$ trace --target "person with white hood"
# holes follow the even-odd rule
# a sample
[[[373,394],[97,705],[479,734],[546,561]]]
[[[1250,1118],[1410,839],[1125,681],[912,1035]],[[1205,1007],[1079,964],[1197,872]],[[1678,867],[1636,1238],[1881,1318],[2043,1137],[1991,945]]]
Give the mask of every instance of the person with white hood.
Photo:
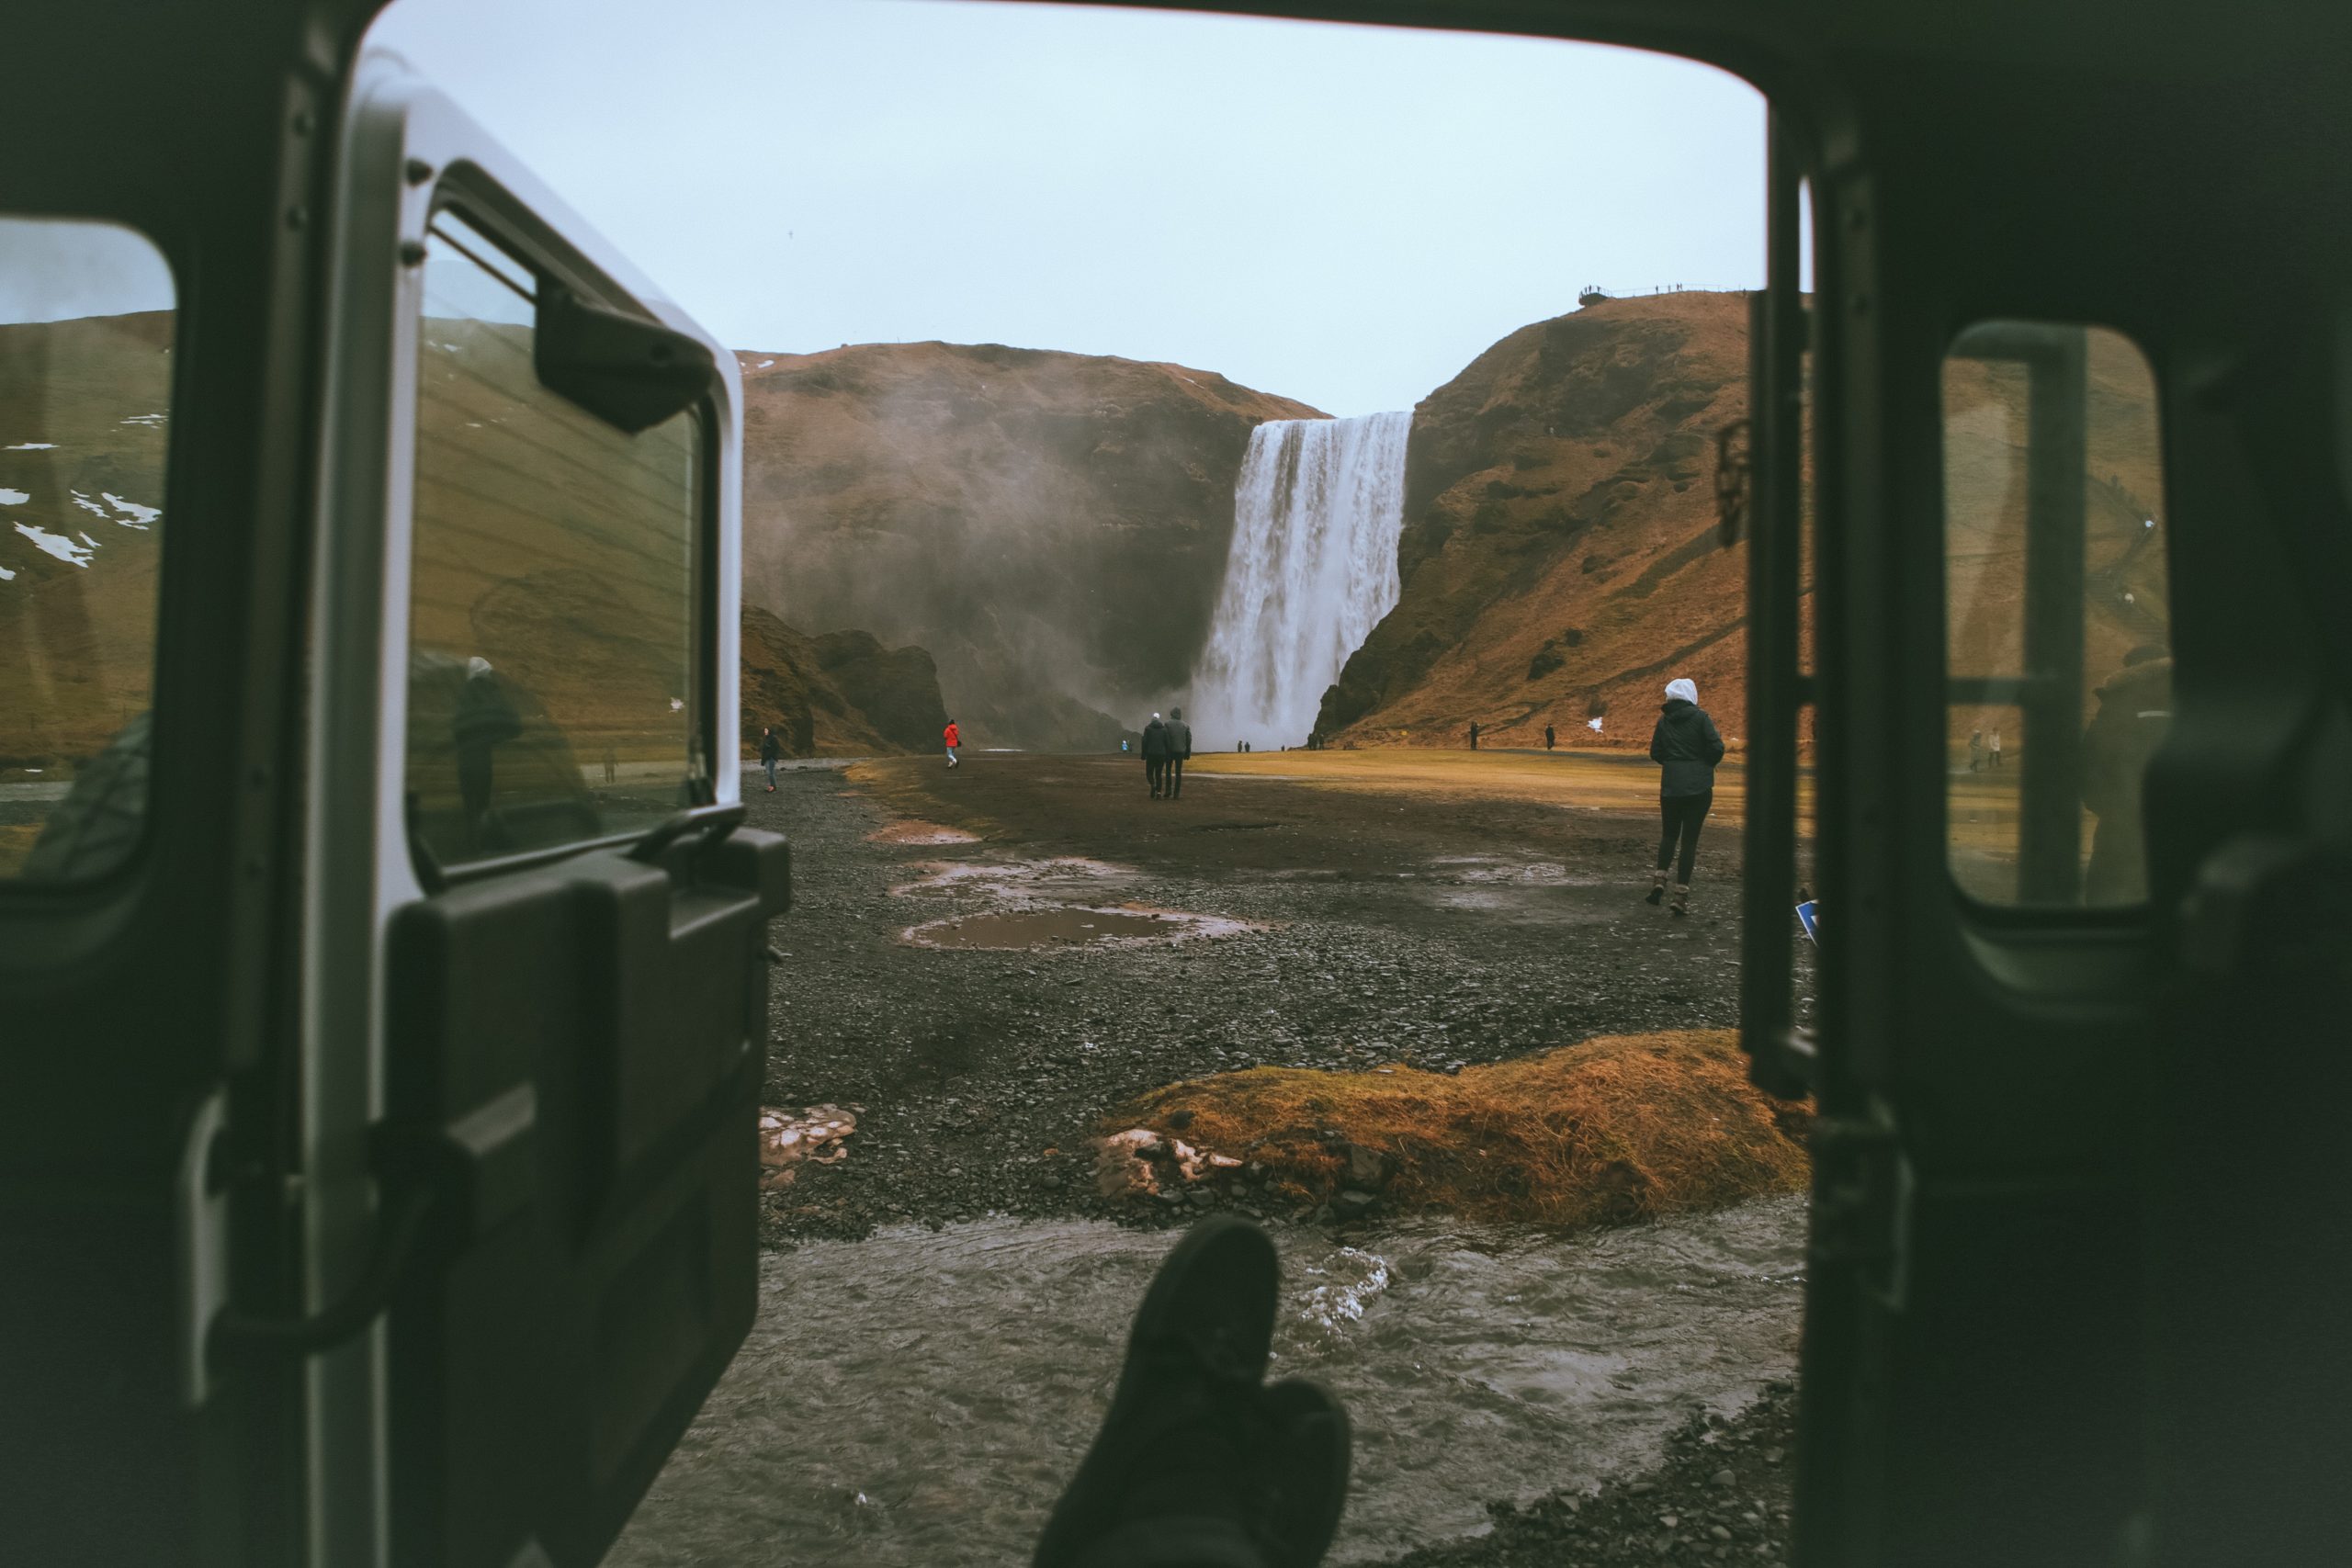
[[[1660,801],[1662,834],[1652,887],[1645,901],[1656,906],[1664,897],[1669,867],[1678,867],[1670,911],[1677,917],[1686,916],[1699,831],[1712,806],[1713,770],[1724,754],[1724,745],[1713,722],[1697,705],[1696,684],[1686,677],[1668,682],[1666,700],[1653,734],[1648,755],[1662,767]]]

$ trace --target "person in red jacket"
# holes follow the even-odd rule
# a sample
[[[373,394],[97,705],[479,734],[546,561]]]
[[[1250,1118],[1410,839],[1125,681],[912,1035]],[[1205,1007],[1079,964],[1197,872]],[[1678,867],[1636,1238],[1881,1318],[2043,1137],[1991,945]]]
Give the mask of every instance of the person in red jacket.
[[[948,766],[952,768],[960,765],[956,753],[960,742],[958,727],[952,717],[944,728],[944,737]]]

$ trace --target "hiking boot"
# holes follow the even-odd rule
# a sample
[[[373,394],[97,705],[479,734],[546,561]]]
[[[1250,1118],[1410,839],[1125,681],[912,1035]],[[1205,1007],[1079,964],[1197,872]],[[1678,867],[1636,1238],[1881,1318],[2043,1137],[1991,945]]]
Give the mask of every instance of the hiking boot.
[[[1644,901],[1654,907],[1660,904],[1665,895],[1668,875],[1663,869],[1654,873],[1653,884]]]
[[[1034,1568],[1311,1568],[1328,1549],[1344,1505],[1350,1435],[1344,1412],[1328,1392],[1297,1379],[1262,1387],[1277,1302],[1274,1247],[1260,1228],[1232,1216],[1216,1216],[1189,1231],[1163,1263],[1136,1314],[1121,1376],[1103,1426],[1040,1535]]]
[[[1677,883],[1674,887],[1672,902],[1669,907],[1671,914],[1677,917],[1687,917],[1689,912],[1688,904],[1690,890],[1689,885],[1684,883]]]

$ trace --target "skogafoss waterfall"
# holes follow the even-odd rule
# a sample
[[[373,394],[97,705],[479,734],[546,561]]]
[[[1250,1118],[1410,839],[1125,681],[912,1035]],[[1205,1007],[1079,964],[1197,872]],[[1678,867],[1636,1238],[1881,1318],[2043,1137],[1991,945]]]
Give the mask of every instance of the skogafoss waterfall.
[[[1226,750],[1241,739],[1261,749],[1304,743],[1313,728],[1321,699],[1346,660],[1400,597],[1397,562],[1410,412],[1395,412],[1348,419],[1267,422],[1253,430],[1238,481],[1232,547],[1204,651],[1193,675],[1187,716],[1202,750]]]

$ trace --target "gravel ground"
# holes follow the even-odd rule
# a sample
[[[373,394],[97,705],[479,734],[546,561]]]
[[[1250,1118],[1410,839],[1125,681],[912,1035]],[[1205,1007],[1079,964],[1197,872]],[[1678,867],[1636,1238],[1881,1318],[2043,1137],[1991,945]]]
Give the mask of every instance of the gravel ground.
[[[795,847],[795,908],[771,932],[788,960],[776,967],[767,1103],[853,1107],[859,1122],[839,1164],[802,1166],[792,1184],[763,1196],[763,1235],[772,1247],[815,1236],[862,1237],[877,1224],[1010,1215],[1102,1215],[1133,1225],[1177,1225],[1195,1212],[1107,1203],[1094,1196],[1087,1143],[1107,1110],[1166,1082],[1259,1065],[1360,1067],[1397,1061],[1441,1071],[1618,1032],[1736,1023],[1738,857],[1736,828],[1711,823],[1690,918],[1677,920],[1641,902],[1655,831],[1646,818],[1436,796],[1408,799],[1258,780],[1192,778],[1182,801],[1150,802],[1126,766],[1084,758],[982,758],[948,775],[931,759],[787,772],[775,795],[750,788],[752,824],[786,832]],[[1398,1560],[1398,1568],[1786,1561],[1794,1398],[1783,1386],[1733,1422],[1694,1415],[1655,1470],[1590,1495],[1494,1510],[1490,1534]],[[1166,945],[948,952],[902,942],[910,925],[1006,907],[976,878],[946,891],[893,892],[953,865],[1006,866],[1054,856],[1090,856],[1117,869],[1048,892],[1108,907],[1134,903],[1250,922],[1238,935]],[[926,845],[877,841],[874,835],[911,818],[971,827],[978,842]],[[1216,1200],[1249,1210],[1249,1190],[1236,1186]]]
[[[1548,1568],[1628,1568],[1666,1563],[1786,1563],[1791,1554],[1791,1491],[1795,1452],[1794,1388],[1781,1382],[1733,1421],[1698,1412],[1669,1438],[1664,1461],[1647,1473],[1608,1483],[1596,1495],[1553,1497],[1526,1508],[1490,1506],[1493,1529],[1482,1537],[1396,1558],[1392,1568],[1502,1568],[1542,1564]]]
[[[1105,1111],[1166,1082],[1260,1065],[1357,1068],[1397,1061],[1437,1070],[1533,1052],[1600,1034],[1736,1022],[1736,833],[1716,829],[1690,919],[1677,920],[1642,902],[1650,840],[1645,820],[1352,794],[1257,781],[1193,779],[1182,801],[1151,803],[1116,764],[1044,758],[989,760],[989,791],[959,800],[910,759],[871,790],[830,769],[788,772],[775,795],[752,791],[751,822],[786,832],[795,846],[795,908],[771,932],[789,959],[776,968],[767,1104],[854,1107],[859,1124],[840,1164],[809,1167],[765,1201],[765,1239],[861,1235],[876,1224],[1014,1215],[1104,1214],[1144,1224],[1179,1217],[1110,1207],[1094,1196],[1088,1142]],[[987,863],[1085,854],[1133,872],[1087,886],[1087,900],[1234,917],[1262,928],[1181,944],[945,952],[900,941],[909,925],[1002,907],[985,890],[893,894],[944,863]],[[967,845],[892,845],[871,839],[910,805],[982,825],[985,840]]]

